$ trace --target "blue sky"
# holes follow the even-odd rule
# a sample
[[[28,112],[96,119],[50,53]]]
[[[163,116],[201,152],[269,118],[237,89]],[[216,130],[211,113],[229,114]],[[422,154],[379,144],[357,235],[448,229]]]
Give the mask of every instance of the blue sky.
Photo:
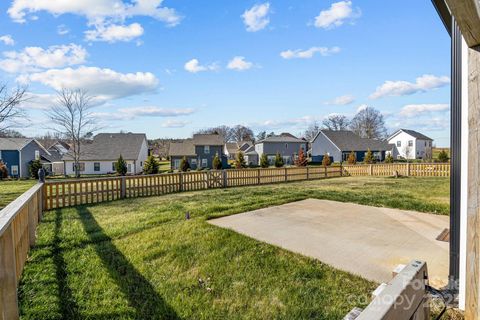
[[[51,2],[38,0],[1,1],[0,8],[0,80],[11,85],[28,84],[31,99],[24,105],[30,120],[21,131],[31,136],[45,131],[45,112],[54,100],[55,90],[64,87],[83,87],[96,97],[97,105],[93,110],[104,131],[119,131],[146,132],[149,138],[164,137],[187,137],[197,129],[224,124],[229,125],[242,124],[250,126],[255,130],[300,133],[313,121],[320,121],[333,112],[350,116],[365,105],[375,107],[384,114],[389,131],[404,127],[418,130],[432,137],[438,146],[447,146],[449,142],[449,38],[429,0],[383,1],[381,6],[377,1],[275,0],[263,1],[111,0],[60,0]]]

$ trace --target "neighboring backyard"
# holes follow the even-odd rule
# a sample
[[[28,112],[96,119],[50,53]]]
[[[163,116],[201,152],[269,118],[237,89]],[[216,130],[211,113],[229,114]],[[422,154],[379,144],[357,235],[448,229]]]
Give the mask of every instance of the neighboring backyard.
[[[35,184],[37,182],[34,180],[23,180],[1,181],[0,179],[0,210],[10,203],[12,201],[22,194]]]
[[[80,318],[101,319],[174,319],[178,318],[201,319],[224,319],[239,318],[262,319],[301,319],[305,318],[328,319],[340,319],[355,306],[361,306],[350,296],[360,296],[365,303],[377,284],[335,269],[322,263],[208,224],[207,219],[308,198],[326,199],[372,205],[448,214],[449,178],[413,178],[350,177],[314,181],[190,192],[155,197],[124,200],[47,212],[39,227],[37,244],[31,252],[18,289],[22,319],[76,319]],[[185,220],[186,211],[190,213],[191,219]]]

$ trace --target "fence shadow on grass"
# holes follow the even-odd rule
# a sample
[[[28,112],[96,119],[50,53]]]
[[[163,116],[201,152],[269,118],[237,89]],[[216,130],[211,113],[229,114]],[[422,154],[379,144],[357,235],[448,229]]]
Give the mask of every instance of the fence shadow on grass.
[[[181,319],[156,291],[150,282],[141,274],[136,269],[116,246],[112,243],[112,239],[107,235],[95,219],[88,208],[82,206],[76,208],[78,214],[83,225],[85,231],[89,237],[98,255],[108,270],[109,274],[116,283],[122,292],[127,298],[131,307],[135,309],[134,317],[137,319]]]

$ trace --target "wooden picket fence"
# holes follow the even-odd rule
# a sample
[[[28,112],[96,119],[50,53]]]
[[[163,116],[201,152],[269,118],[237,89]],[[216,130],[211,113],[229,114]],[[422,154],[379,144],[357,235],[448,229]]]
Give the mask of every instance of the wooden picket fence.
[[[294,181],[318,179],[342,176],[342,167],[294,167],[259,169],[194,171],[190,172],[135,176],[90,179],[49,181],[44,184],[44,208],[48,210],[85,204],[90,204],[119,199],[161,195],[178,192],[242,186],[258,185]]]
[[[426,177],[450,177],[450,163],[391,163],[393,164],[351,165],[343,165],[343,174],[347,176],[392,176],[394,172],[398,172],[399,175],[403,176]]]

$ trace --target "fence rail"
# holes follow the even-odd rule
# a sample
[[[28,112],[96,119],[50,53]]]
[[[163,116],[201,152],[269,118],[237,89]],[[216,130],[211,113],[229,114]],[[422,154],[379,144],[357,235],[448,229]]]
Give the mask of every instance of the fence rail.
[[[133,176],[91,179],[56,181],[47,181],[44,186],[44,206],[47,210],[85,204],[92,204],[124,198],[129,198],[160,195],[178,192],[242,186],[258,185],[284,182],[338,177],[342,175],[342,167],[291,167],[285,168],[256,169],[196,171],[189,172],[138,176]]]
[[[35,242],[36,236],[36,228],[41,218],[42,212],[42,200],[43,184],[39,183],[27,191],[0,211],[0,320],[18,319],[17,287],[24,265],[26,261],[29,249]]]
[[[355,165],[346,165],[342,166],[344,175],[355,176],[391,176],[396,172],[400,175],[404,176],[429,177],[450,177],[450,163],[393,163],[391,164]]]

